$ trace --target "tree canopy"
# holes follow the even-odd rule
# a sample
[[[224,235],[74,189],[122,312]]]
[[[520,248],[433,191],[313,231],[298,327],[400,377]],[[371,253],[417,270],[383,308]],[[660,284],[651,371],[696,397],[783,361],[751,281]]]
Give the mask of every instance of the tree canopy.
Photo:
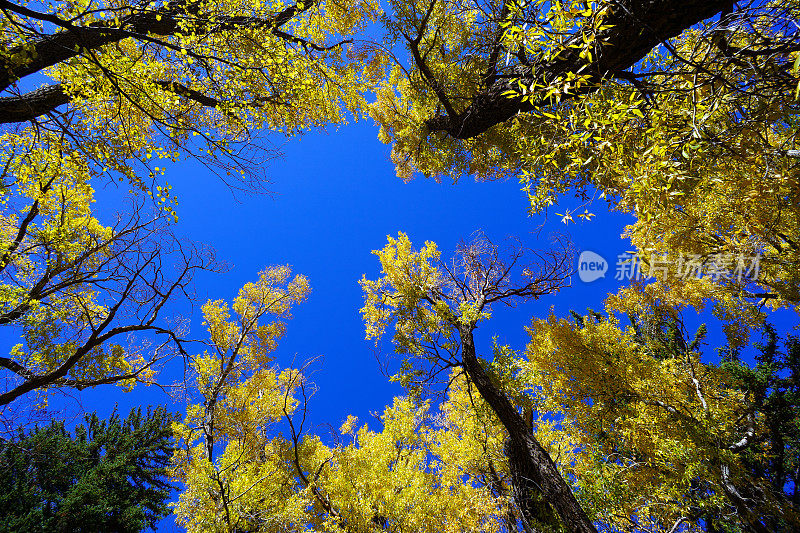
[[[795,0],[436,0],[166,1],[93,0],[38,2],[0,1],[0,325],[15,341],[1,360],[0,407],[26,402],[39,410],[54,389],[160,384],[159,371],[172,361],[182,366],[183,415],[174,421],[163,408],[105,421],[89,415],[72,437],[63,422],[15,431],[0,443],[0,475],[9,489],[0,500],[7,531],[137,531],[157,525],[176,482],[175,520],[188,531],[463,532],[786,532],[800,529],[800,340],[772,326],[774,312],[800,310],[800,148],[797,143],[800,99],[800,4]],[[196,274],[226,270],[210,248],[181,236],[179,199],[167,179],[176,163],[197,160],[234,190],[263,191],[265,161],[277,155],[275,140],[369,116],[376,123],[401,179],[518,179],[533,215],[589,224],[598,208],[628,213],[627,238],[641,276],[607,297],[602,309],[531,317],[525,347],[493,342],[476,330],[498,333],[492,311],[556,295],[568,302],[576,250],[564,236],[530,250],[517,238],[494,242],[479,230],[445,258],[434,241],[415,246],[403,231],[375,252],[380,270],[362,277],[364,334],[403,391],[378,414],[375,428],[350,416],[337,432],[317,433],[308,419],[315,390],[308,364],[280,365],[276,355],[294,308],[310,296],[310,281],[287,265],[267,266],[229,302],[216,294],[200,307],[205,333],[191,335],[185,312],[201,301],[194,291]],[[110,183],[130,192],[124,204],[97,210],[95,190]],[[692,311],[726,334],[709,342],[706,325],[690,331],[684,319]]]
[[[164,177],[165,163],[196,157],[236,188],[259,181],[263,159],[271,154],[266,131],[292,135],[304,129],[343,122],[348,112],[357,116],[371,75],[371,56],[351,44],[351,36],[376,14],[370,3],[232,3],[195,2],[143,3],[90,1],[37,4],[2,3],[0,21],[3,48],[0,72],[0,117],[7,126],[0,133],[2,259],[0,263],[0,324],[19,326],[21,342],[0,363],[13,385],[0,395],[2,405],[30,391],[56,387],[84,387],[110,383],[152,382],[153,371],[162,361],[183,353],[179,319],[164,312],[164,304],[192,294],[189,286],[195,271],[220,269],[208,249],[171,237],[170,223],[177,222],[177,197]],[[110,180],[120,182],[135,195],[116,222],[98,219],[92,210],[95,187]],[[141,334],[131,346],[129,334]],[[43,79],[46,85],[26,90]]]
[[[666,271],[650,297],[670,300],[672,305],[711,303],[733,320],[753,323],[743,310],[751,303],[794,307],[797,300],[796,248],[797,168],[797,92],[800,75],[796,2],[538,2],[454,2],[437,0],[398,4],[387,26],[389,37],[406,45],[413,67],[395,66],[371,110],[392,150],[399,175],[407,179],[417,170],[429,176],[473,174],[479,178],[518,176],[529,196],[533,212],[549,212],[562,197],[573,195],[583,204],[561,215],[566,221],[593,216],[586,208],[596,200],[637,217],[625,234],[646,259],[644,269],[649,272],[652,253],[693,259],[703,265],[728,264],[760,253],[759,279],[723,279],[715,284]]]

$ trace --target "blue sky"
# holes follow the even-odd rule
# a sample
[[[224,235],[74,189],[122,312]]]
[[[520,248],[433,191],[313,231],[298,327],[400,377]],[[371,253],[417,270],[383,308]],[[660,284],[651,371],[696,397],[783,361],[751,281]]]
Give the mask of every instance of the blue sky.
[[[376,139],[376,128],[368,122],[359,122],[322,133],[315,133],[292,139],[283,147],[284,157],[266,162],[272,195],[234,195],[220,179],[194,161],[170,166],[166,177],[180,199],[178,231],[196,241],[214,247],[218,258],[231,265],[225,274],[202,274],[197,281],[198,300],[232,298],[243,284],[254,279],[264,266],[286,263],[309,278],[312,290],[309,300],[298,307],[276,354],[276,363],[285,368],[321,356],[312,379],[319,388],[311,404],[312,420],[337,426],[351,413],[366,421],[402,392],[382,375],[372,343],[364,340],[364,330],[359,313],[363,300],[358,281],[365,274],[373,279],[379,275],[379,263],[371,251],[383,247],[387,237],[403,230],[418,247],[426,240],[436,241],[446,258],[460,240],[480,229],[497,242],[513,234],[532,248],[547,248],[549,233],[569,231],[578,248],[598,251],[612,262],[627,247],[619,237],[627,217],[600,211],[594,222],[563,225],[556,216],[539,232],[543,218],[527,216],[527,200],[516,181],[477,182],[467,177],[457,184],[437,182],[420,178],[406,184],[395,176],[388,148]],[[571,309],[600,308],[604,296],[619,286],[611,271],[607,277],[585,285],[574,275],[573,286],[553,296],[513,309],[497,309],[491,321],[480,331],[487,352],[492,334],[520,349],[525,343],[524,327],[533,316],[545,316],[552,305],[562,314]],[[117,402],[123,411],[142,402],[163,403],[165,398],[156,390],[139,389],[126,395],[106,386],[83,394],[82,407],[107,411]],[[201,320],[196,312],[192,318],[192,338],[203,336]],[[99,191],[99,198],[116,196],[111,192]]]

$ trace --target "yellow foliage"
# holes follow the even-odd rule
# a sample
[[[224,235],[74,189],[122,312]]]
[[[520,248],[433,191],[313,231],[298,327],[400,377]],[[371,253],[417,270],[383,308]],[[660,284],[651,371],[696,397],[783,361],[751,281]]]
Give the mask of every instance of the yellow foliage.
[[[244,285],[230,307],[221,300],[207,302],[203,307],[203,315],[210,339],[210,350],[192,360],[193,389],[188,392],[201,403],[189,405],[184,423],[174,423],[173,430],[180,447],[175,451],[173,475],[186,486],[175,509],[179,521],[190,531],[230,531],[234,524],[256,519],[248,514],[247,498],[258,496],[262,504],[259,513],[291,521],[300,520],[308,494],[294,493],[290,483],[265,495],[258,488],[264,480],[290,477],[286,442],[270,437],[270,430],[278,421],[294,412],[297,405],[293,392],[303,378],[294,370],[278,371],[268,366],[272,360],[271,354],[285,331],[285,321],[291,318],[291,308],[306,298],[310,289],[306,278],[300,275],[290,279],[291,269],[287,266],[264,268],[256,282]],[[215,446],[222,446],[222,451],[215,454]]]
[[[579,497],[597,518],[612,527],[624,527],[635,517],[654,528],[670,527],[693,506],[711,508],[726,506],[726,497],[720,467],[727,464],[734,476],[747,478],[743,457],[730,450],[742,436],[741,418],[749,411],[749,402],[723,369],[702,363],[693,348],[669,346],[654,338],[642,339],[644,333],[621,327],[613,315],[598,321],[585,316],[578,324],[551,316],[544,320],[535,320],[529,330],[531,339],[526,350],[527,361],[520,363],[527,386],[534,390],[537,408],[559,423],[556,434],[569,443],[569,453],[561,458],[560,466],[577,480]],[[767,430],[757,420],[757,435]],[[690,528],[700,528],[690,520]]]
[[[609,79],[597,79],[592,59],[604,45],[610,4],[575,1],[480,4],[471,1],[451,0],[437,2],[429,13],[430,2],[392,3],[394,16],[386,25],[390,38],[406,45],[414,62],[412,68],[397,65],[379,91],[370,111],[381,127],[381,140],[391,144],[398,175],[408,181],[415,171],[439,179],[470,175],[480,179],[517,176],[534,213],[544,212],[569,193],[585,203],[601,197],[613,208],[636,216],[625,233],[639,252],[667,254],[673,262],[691,255],[708,267],[716,257],[761,257],[757,279],[716,278],[707,283],[678,278],[666,280],[660,291],[679,304],[711,303],[741,337],[750,325],[748,305],[795,308],[800,298],[800,259],[795,235],[799,216],[796,101],[798,64],[793,42],[798,2],[767,1],[734,9],[737,23],[724,29],[715,18],[681,32],[668,47],[657,47],[627,71],[604,73]],[[506,93],[531,107],[468,139],[454,139],[455,132],[427,131],[433,117],[460,117],[470,104],[480,109],[482,99],[496,100],[496,77],[518,79]],[[575,71],[548,72],[548,61],[571,56],[587,62]],[[560,215],[565,223],[575,220],[570,211]],[[414,56],[414,46],[424,60]]]

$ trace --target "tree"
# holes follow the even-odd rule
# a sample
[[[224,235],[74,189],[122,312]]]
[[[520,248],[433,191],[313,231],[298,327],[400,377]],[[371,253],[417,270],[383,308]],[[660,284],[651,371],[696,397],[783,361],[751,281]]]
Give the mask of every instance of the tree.
[[[416,169],[429,176],[472,174],[482,177],[521,176],[535,212],[545,211],[565,194],[573,194],[584,203],[600,195],[614,208],[636,215],[636,222],[625,232],[645,258],[644,272],[651,273],[652,253],[670,255],[674,269],[652,289],[652,299],[667,298],[675,304],[715,301],[719,312],[748,323],[743,311],[752,303],[794,307],[798,299],[795,237],[797,225],[797,130],[798,46],[797,2],[696,2],[683,0],[606,2],[456,2],[436,0],[393,5],[395,15],[387,25],[391,37],[406,44],[414,68],[395,67],[371,112],[381,125],[383,139],[391,143],[399,174],[408,180]],[[758,279],[717,276],[704,280],[678,275],[674,267],[682,258],[700,263],[707,270],[761,254]],[[561,216],[572,221],[573,209]]]
[[[768,343],[762,346],[754,368],[739,361],[737,343],[726,346],[720,366],[701,362],[699,349],[705,334],[705,326],[689,342],[676,310],[663,305],[632,316],[632,327],[623,329],[613,314],[577,316],[574,323],[552,317],[532,322],[530,343],[522,355],[505,346],[495,346],[491,362],[475,357],[473,329],[490,314],[480,301],[508,303],[558,288],[561,271],[556,253],[539,274],[515,264],[524,256],[514,251],[506,261],[496,247],[481,241],[461,247],[452,266],[439,261],[438,249],[430,242],[417,253],[403,234],[379,252],[383,277],[376,281],[361,281],[367,298],[363,312],[369,338],[380,338],[389,324],[395,324],[394,346],[404,359],[395,377],[419,394],[447,368],[463,373],[468,390],[473,385],[500,428],[499,437],[507,440],[497,464],[509,473],[497,483],[512,508],[509,530],[588,529],[674,531],[681,526],[699,530],[787,531],[797,527],[796,493],[788,465],[797,462],[795,340],[791,337],[781,353],[774,330],[764,327]],[[510,277],[514,267],[539,283],[532,286]]]
[[[478,323],[487,318],[492,305],[510,305],[557,291],[566,284],[570,271],[571,254],[564,249],[538,256],[539,264],[520,265],[525,258],[524,250],[514,245],[506,252],[479,235],[472,243],[461,245],[452,266],[440,261],[440,254],[435,244],[428,241],[419,252],[414,251],[407,236],[401,233],[397,239],[390,238],[386,248],[375,253],[380,259],[383,277],[373,282],[364,278],[365,305],[362,311],[367,329],[367,338],[379,339],[391,323],[395,326],[393,341],[396,351],[405,357],[397,377],[404,385],[418,387],[435,379],[444,371],[454,368],[461,369],[508,433],[507,453],[513,489],[526,531],[533,530],[544,521],[547,527],[562,527],[575,532],[595,531],[595,527],[548,453],[535,436],[531,426],[507,393],[496,381],[487,363],[479,359],[474,336]],[[538,504],[544,500],[545,513]]]
[[[49,426],[36,428],[27,432],[21,429],[14,439],[0,441],[0,476],[4,489],[0,498],[1,530],[10,532],[25,531],[37,532],[102,531],[136,532],[155,527],[157,522],[169,513],[167,502],[173,489],[166,479],[167,467],[172,453],[171,430],[172,417],[162,407],[144,414],[136,408],[122,421],[116,412],[105,422],[93,414],[85,416],[85,424],[77,426],[73,435],[67,431],[63,422],[52,422]]]
[[[362,101],[359,91],[364,90],[356,65],[347,59],[349,36],[374,15],[375,6],[367,2],[334,2],[266,3],[246,1],[222,4],[188,0],[160,3],[83,1],[46,4],[1,3],[0,29],[5,44],[0,88],[9,95],[0,99],[0,117],[4,123],[30,123],[29,129],[54,135],[66,154],[76,151],[86,157],[87,171],[94,175],[112,172],[111,177],[125,179],[137,189],[155,189],[155,179],[164,169],[152,166],[160,159],[176,160],[182,155],[191,155],[231,173],[251,172],[263,161],[253,137],[265,130],[293,134],[309,127],[342,122],[344,110],[357,113]],[[25,93],[28,78],[45,75],[47,84]],[[10,128],[5,135],[13,139],[19,128]],[[170,198],[151,190],[154,196]]]
[[[517,115],[548,104],[548,99],[533,99],[517,92],[520,87],[547,87],[552,83],[563,84],[565,78],[586,77],[580,91],[571,91],[572,96],[597,90],[601,82],[622,75],[662,42],[731,6],[731,0],[707,2],[684,0],[585,4],[581,2],[489,2],[424,0],[420,2],[392,4],[392,17],[386,24],[389,38],[404,44],[409,52],[413,68],[406,70],[398,63],[373,113],[394,145],[396,158],[432,176],[447,169],[430,150],[458,149],[455,161],[475,151],[474,161],[464,161],[470,171],[485,175],[499,156],[489,159],[490,145],[503,149],[502,141],[513,143],[513,139],[499,131],[482,141],[474,139],[509,120],[508,126],[518,125]],[[462,143],[446,143],[446,136],[466,141]],[[428,146],[414,148],[419,140]],[[403,175],[412,170],[401,168]],[[592,53],[581,52],[591,47]]]
[[[158,369],[181,351],[182,325],[176,317],[171,321],[164,317],[166,303],[176,304],[185,295],[191,302],[191,282],[196,271],[218,269],[210,253],[170,236],[165,216],[145,217],[141,205],[132,204],[132,212],[107,227],[92,215],[93,189],[69,170],[84,165],[78,156],[63,158],[61,154],[30,144],[26,156],[38,172],[14,177],[15,195],[7,194],[0,216],[3,252],[0,262],[0,325],[20,339],[7,356],[0,357],[5,386],[0,395],[0,405],[5,405],[32,391],[45,401],[47,388],[83,388],[115,383],[130,388],[137,382],[152,383]]]
[[[258,283],[245,285],[232,307],[237,318],[231,318],[223,302],[210,302],[203,308],[210,335],[209,351],[194,361],[191,395],[201,401],[189,407],[185,421],[174,428],[179,445],[174,457],[174,474],[185,486],[175,510],[179,521],[190,531],[264,531],[313,529],[351,532],[413,530],[440,530],[445,523],[450,530],[498,530],[508,509],[504,495],[491,491],[485,480],[491,469],[498,482],[504,467],[488,467],[485,457],[501,455],[503,439],[499,431],[483,432],[485,424],[493,425],[485,413],[475,418],[462,380],[455,380],[447,402],[433,414],[429,403],[400,397],[382,414],[380,431],[372,431],[350,417],[339,431],[352,440],[347,444],[334,435],[332,445],[326,445],[321,437],[308,432],[307,409],[313,386],[300,370],[268,368],[291,304],[303,299],[308,289],[302,276],[287,284],[289,272],[285,266],[264,270]],[[276,320],[264,324],[270,315]]]
[[[800,498],[798,491],[798,463],[800,463],[799,434],[800,396],[798,392],[800,381],[798,358],[800,346],[796,336],[790,335],[782,340],[772,326],[765,324],[761,331],[765,343],[756,345],[755,366],[741,362],[741,349],[734,347],[725,351],[722,368],[732,375],[734,384],[743,391],[749,403],[749,409],[762,424],[748,441],[738,441],[742,448],[742,461],[750,476],[764,480],[770,491],[785,497],[782,503],[789,518],[797,521],[798,505]],[[764,521],[767,527],[775,530],[795,527],[784,515],[765,515]],[[791,504],[787,505],[784,500],[790,500]]]
[[[188,405],[186,419],[174,429],[179,446],[175,453],[173,471],[175,478],[187,486],[176,508],[179,521],[191,531],[246,531],[261,514],[253,516],[241,511],[246,496],[268,476],[281,477],[281,470],[287,467],[279,461],[255,462],[277,445],[268,441],[269,432],[274,422],[293,410],[296,404],[290,394],[296,386],[297,374],[290,370],[279,373],[270,367],[271,354],[285,331],[285,321],[291,317],[291,308],[305,299],[309,291],[307,279],[299,275],[290,280],[291,270],[285,266],[263,269],[257,282],[245,284],[230,308],[224,301],[209,301],[203,307],[203,316],[209,333],[208,350],[190,361],[191,387],[188,398],[199,403]],[[269,494],[269,501],[261,501],[263,512],[272,515],[297,512],[292,496],[292,484]]]
[[[303,370],[268,368],[291,304],[300,301],[308,290],[302,277],[289,283],[289,270],[280,266],[263,272],[258,283],[245,286],[233,305],[234,319],[223,302],[210,302],[203,308],[210,335],[209,351],[194,359],[191,395],[198,399],[174,432],[179,443],[172,472],[186,486],[175,509],[179,520],[190,531],[326,530],[347,532],[471,530],[521,532],[546,531],[790,531],[798,524],[796,479],[798,455],[797,341],[789,337],[782,352],[775,331],[767,326],[755,367],[741,363],[739,345],[724,346],[721,364],[700,361],[705,326],[689,341],[676,310],[664,306],[631,316],[631,326],[623,329],[611,306],[607,314],[574,315],[574,322],[551,317],[532,322],[530,343],[523,352],[494,344],[490,359],[479,357],[473,330],[489,323],[492,305],[510,305],[560,289],[570,271],[567,249],[536,256],[513,243],[503,249],[481,236],[459,247],[453,262],[444,263],[434,242],[416,251],[403,233],[377,253],[382,265],[382,278],[362,281],[365,294],[364,316],[368,338],[381,339],[387,327],[394,326],[393,349],[402,359],[395,376],[409,391],[384,411],[377,432],[349,417],[337,435],[314,435],[308,426],[308,405],[314,389]],[[264,324],[270,314],[281,320]]]
[[[566,2],[552,5],[546,2],[455,2],[428,0],[409,4],[393,4],[395,18],[389,26],[402,36],[410,52],[416,69],[409,80],[417,91],[430,94],[439,110],[423,119],[429,133],[444,132],[457,139],[470,139],[512,118],[520,112],[528,112],[545,102],[510,94],[521,86],[547,85],[570,74],[587,76],[582,92],[597,90],[600,82],[617,77],[627,78],[626,70],[635,65],[658,45],[700,22],[730,9],[734,2],[727,0],[704,2],[689,0],[630,1],[617,3],[605,2],[589,5],[582,2]],[[521,36],[507,34],[506,29],[525,24],[533,27],[530,46],[543,48],[532,56],[519,48]],[[450,59],[462,68],[458,74],[442,72],[443,61]],[[591,47],[592,54],[581,53]],[[452,47],[459,38],[463,42]]]

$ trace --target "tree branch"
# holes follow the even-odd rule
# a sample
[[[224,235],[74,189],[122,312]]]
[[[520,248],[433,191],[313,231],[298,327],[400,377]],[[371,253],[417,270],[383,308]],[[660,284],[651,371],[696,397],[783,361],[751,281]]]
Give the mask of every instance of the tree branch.
[[[441,132],[458,139],[470,139],[522,112],[530,111],[547,102],[523,101],[523,96],[508,97],[505,93],[517,90],[517,80],[528,86],[534,83],[548,84],[570,71],[590,75],[590,83],[580,89],[585,93],[597,90],[603,80],[612,77],[634,65],[657,45],[680,34],[684,30],[719,13],[733,4],[733,0],[617,0],[610,3],[611,10],[602,23],[613,26],[598,35],[598,46],[592,62],[587,63],[571,45],[580,43],[583,35],[577,34],[563,44],[563,53],[553,59],[539,61],[530,67],[518,66],[501,79],[496,79],[479,93],[473,96],[470,104],[460,113],[434,116],[424,123],[430,133]]]
[[[192,0],[173,0],[159,9],[136,12],[121,18],[118,22],[98,21],[86,26],[79,26],[45,13],[39,13],[4,0],[0,0],[0,7],[31,18],[57,24],[64,29],[52,34],[44,35],[10,48],[6,57],[10,58],[0,67],[0,91],[7,89],[18,80],[82,54],[87,50],[94,50],[126,38],[143,39],[153,43],[151,36],[166,37],[180,34],[185,31],[179,23],[189,17],[194,17],[196,24],[191,28],[194,33],[205,34],[242,28],[267,28],[280,37],[286,34],[278,29],[295,16],[308,10],[318,2],[313,1],[287,7],[269,19],[246,16],[225,16],[207,20],[199,18],[194,12],[197,8]],[[42,115],[70,101],[59,84],[25,94],[24,98],[14,97],[0,99],[0,122],[21,122]]]
[[[60,106],[66,104],[70,101],[70,97],[64,90],[62,84],[56,84],[42,87],[19,96],[0,97],[0,123],[14,123],[27,121],[51,112]]]

